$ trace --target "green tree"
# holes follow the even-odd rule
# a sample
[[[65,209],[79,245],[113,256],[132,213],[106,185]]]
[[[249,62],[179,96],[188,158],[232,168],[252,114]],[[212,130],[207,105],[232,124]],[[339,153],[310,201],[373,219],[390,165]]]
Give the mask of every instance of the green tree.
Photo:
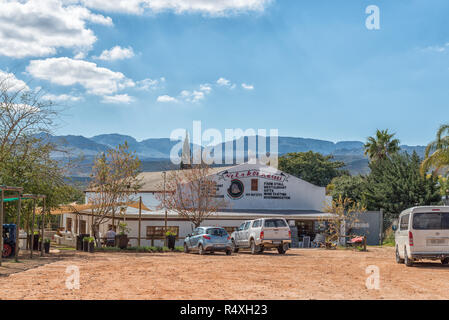
[[[140,188],[140,182],[137,177],[139,173],[140,165],[140,161],[136,153],[130,151],[126,141],[124,144],[100,154],[96,157],[94,165],[92,169],[91,179],[89,190],[91,194],[88,201],[93,205],[92,213],[93,219],[92,232],[97,240],[97,244],[99,244],[99,228],[101,224],[107,222],[113,217],[120,213],[120,205],[127,203],[133,198]]]
[[[388,227],[392,220],[397,218],[401,211],[414,206],[438,204],[441,200],[437,179],[434,176],[424,177],[420,174],[420,159],[416,152],[411,155],[404,153],[395,154],[383,161],[371,162],[370,165],[371,172],[367,179],[365,187],[364,196],[369,210],[376,210],[385,209],[385,227]]]
[[[358,175],[357,176],[344,175],[334,178],[328,187],[329,194],[333,197],[334,200],[338,200],[340,196],[346,199],[350,199],[356,202],[365,203],[363,193],[365,188],[366,182],[366,177]]]
[[[387,130],[377,130],[375,137],[368,137],[367,142],[364,147],[365,149],[365,155],[368,155],[371,161],[383,160],[396,153],[400,150],[399,143],[401,142],[397,139],[392,138],[396,135],[393,133],[389,133],[387,128]]]
[[[425,156],[424,160],[421,165],[421,174],[424,176],[431,169],[435,175],[442,173],[445,175],[448,173],[449,165],[449,125],[442,125],[437,132],[436,139],[430,143],[427,147],[425,152]]]
[[[285,172],[300,178],[315,185],[323,187],[327,186],[333,178],[340,176],[344,174],[348,174],[347,171],[341,169],[345,166],[345,163],[340,161],[332,161],[333,157],[330,155],[326,156],[310,151],[309,152],[289,153],[279,158],[279,169]]]
[[[0,184],[23,187],[24,193],[43,194],[47,196],[46,203],[47,209],[54,208],[80,196],[80,191],[68,185],[65,180],[65,167],[51,157],[52,152],[55,151],[55,146],[45,139],[45,133],[50,133],[58,113],[52,102],[40,100],[42,92],[38,90],[32,90],[26,85],[18,86],[11,75],[0,79]],[[23,219],[21,223],[25,226],[29,226],[32,200],[25,200],[22,205]],[[6,208],[6,222],[15,222],[16,210],[16,203],[7,203]],[[43,206],[40,201],[37,206]]]

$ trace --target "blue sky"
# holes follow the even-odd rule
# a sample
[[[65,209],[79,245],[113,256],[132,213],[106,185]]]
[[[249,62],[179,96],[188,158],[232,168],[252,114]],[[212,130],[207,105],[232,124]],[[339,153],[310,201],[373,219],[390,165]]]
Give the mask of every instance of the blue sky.
[[[136,0],[142,7],[113,7],[114,1],[85,0],[79,1],[44,0],[22,3],[0,0],[0,8],[21,8],[10,13],[17,21],[4,13],[0,13],[0,22],[7,22],[12,29],[27,17],[29,39],[21,34],[7,33],[4,24],[0,28],[0,40],[8,45],[0,51],[0,70],[28,83],[30,88],[41,87],[47,91],[47,96],[65,107],[56,133],[90,136],[105,133],[119,133],[133,136],[138,139],[166,137],[176,128],[192,129],[192,120],[202,120],[203,129],[216,128],[223,132],[225,128],[279,129],[279,135],[333,140],[363,140],[377,129],[389,128],[405,144],[426,144],[433,138],[439,125],[448,122],[447,114],[449,97],[449,29],[446,25],[449,1],[439,0],[422,1],[303,0],[248,0],[218,1],[194,0]],[[365,26],[365,7],[373,4],[380,8],[380,30],[368,30]]]

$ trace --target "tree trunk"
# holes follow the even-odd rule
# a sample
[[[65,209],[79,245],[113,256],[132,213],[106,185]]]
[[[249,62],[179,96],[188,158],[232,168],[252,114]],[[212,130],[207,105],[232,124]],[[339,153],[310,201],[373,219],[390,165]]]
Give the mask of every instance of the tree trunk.
[[[99,227],[98,223],[93,223],[92,226],[92,233],[95,239],[97,247],[100,248],[101,246],[101,241],[99,233]]]

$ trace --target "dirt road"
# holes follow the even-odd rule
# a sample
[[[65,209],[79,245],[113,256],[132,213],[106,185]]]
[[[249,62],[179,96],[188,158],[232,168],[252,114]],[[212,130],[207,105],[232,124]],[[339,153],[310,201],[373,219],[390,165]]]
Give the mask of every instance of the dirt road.
[[[157,254],[102,253],[88,254],[80,253],[71,257],[22,272],[0,277],[0,299],[449,299],[449,268],[438,263],[428,263],[409,268],[395,263],[393,248],[370,248],[367,253],[348,250],[329,251],[312,249],[306,250],[297,249],[288,251],[288,255],[282,256],[274,252],[253,256],[248,253],[241,253],[229,257],[219,253],[205,256],[177,253]],[[66,289],[66,268],[73,265],[80,269],[80,290],[70,290]],[[369,290],[366,286],[366,267],[376,265],[380,273],[379,290]]]

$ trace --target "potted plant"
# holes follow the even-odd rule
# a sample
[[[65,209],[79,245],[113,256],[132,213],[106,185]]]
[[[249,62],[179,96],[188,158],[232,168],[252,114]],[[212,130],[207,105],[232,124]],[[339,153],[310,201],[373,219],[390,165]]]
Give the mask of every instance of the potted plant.
[[[119,232],[118,237],[117,235],[118,240],[117,242],[120,249],[126,249],[128,245],[129,240],[127,234],[130,230],[127,226],[127,224],[125,223],[119,223],[118,228],[119,228]]]
[[[173,251],[175,248],[176,238],[176,234],[170,231],[167,231],[165,235],[166,235],[167,243],[168,248]]]
[[[83,240],[83,250],[84,252],[88,252],[89,240],[90,237],[84,237]]]
[[[95,238],[93,237],[89,237],[88,244],[88,252],[90,253],[94,253],[95,247]]]
[[[46,238],[44,241],[44,250],[46,254],[48,254],[50,250],[50,239]]]

